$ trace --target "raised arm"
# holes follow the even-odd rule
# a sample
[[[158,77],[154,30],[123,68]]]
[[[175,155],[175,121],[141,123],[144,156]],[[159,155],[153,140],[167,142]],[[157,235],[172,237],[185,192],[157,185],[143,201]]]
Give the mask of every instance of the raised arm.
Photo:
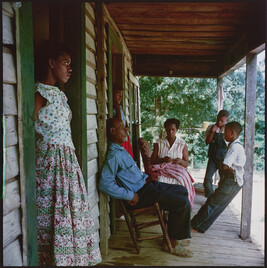
[[[210,144],[213,138],[215,132],[218,128],[219,127],[215,124],[211,126],[209,130],[206,131],[209,131],[207,136],[206,139],[206,144]]]
[[[153,148],[153,153],[152,153],[150,161],[151,161],[151,164],[158,164],[166,162],[170,162],[173,160],[169,157],[159,158],[158,155],[158,143],[154,143]]]

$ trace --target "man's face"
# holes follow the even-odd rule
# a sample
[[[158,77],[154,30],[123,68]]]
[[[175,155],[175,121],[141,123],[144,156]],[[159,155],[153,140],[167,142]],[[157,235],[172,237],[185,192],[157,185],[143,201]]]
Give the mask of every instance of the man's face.
[[[223,115],[223,117],[219,116],[217,118],[217,122],[216,123],[218,127],[221,127],[225,125],[228,120],[228,117],[224,117]]]
[[[113,142],[118,143],[116,144],[120,144],[122,143],[126,140],[127,136],[127,131],[125,127],[124,126],[123,122],[120,120],[116,120],[114,123],[114,127],[110,129],[111,134]]]

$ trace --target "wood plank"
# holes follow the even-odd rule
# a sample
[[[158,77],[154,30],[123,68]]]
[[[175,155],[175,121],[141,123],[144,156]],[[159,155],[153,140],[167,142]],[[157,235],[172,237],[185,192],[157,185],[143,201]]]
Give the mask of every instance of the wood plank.
[[[158,31],[163,32],[161,31],[172,32],[197,32],[195,31],[202,32],[237,32],[244,31],[245,27],[245,25],[194,25],[188,24],[190,25],[157,25],[156,32]],[[124,30],[128,30],[155,31],[155,26],[150,24],[144,24],[133,23],[129,24],[125,23],[117,23],[118,28],[122,31]]]
[[[10,213],[16,209],[20,207],[20,189],[18,180],[15,180],[5,185],[5,192],[3,200],[3,216],[4,216]]]
[[[88,49],[86,49],[86,61],[90,63],[91,66],[96,67],[96,63],[95,54]]]
[[[129,77],[130,81],[136,85],[137,86],[139,86],[139,82],[137,78],[133,75],[131,71],[129,71]]]
[[[18,140],[17,123],[17,117],[13,116],[7,116],[6,118],[5,116],[6,132],[6,142],[5,146],[7,147],[16,145],[17,143],[18,145]]]
[[[97,173],[98,171],[98,164],[97,159],[93,159],[89,161],[88,160],[87,167],[88,171],[87,171],[88,173],[88,177],[90,177]]]
[[[23,193],[21,197],[22,221],[22,243],[21,247],[23,256],[23,266],[34,266],[38,264],[37,249],[36,205],[35,190],[36,183],[35,164],[35,148],[34,139],[35,135],[34,130],[34,66],[33,43],[33,28],[32,7],[32,3],[28,2],[24,2],[16,12],[16,56],[18,83],[17,89],[18,93],[18,120],[19,142],[20,168],[20,177],[21,193]]]
[[[88,98],[96,99],[97,97],[95,84],[93,84],[88,81],[86,83],[86,93]]]
[[[14,11],[12,7],[12,2],[2,2],[2,10],[5,15],[12,17],[14,17],[15,13],[14,15]]]
[[[95,69],[87,65],[86,66],[86,77],[92,79],[90,80],[96,81],[96,73]]]
[[[106,136],[106,101],[105,94],[106,96],[105,79],[105,75],[104,71],[105,65],[104,59],[105,49],[105,39],[104,32],[105,28],[104,17],[104,4],[99,2],[95,3],[97,17],[96,20],[97,44],[97,70],[98,108],[98,124],[99,128],[98,137],[98,152],[99,156],[98,161],[100,170],[102,169],[105,159],[107,143]],[[99,210],[101,211],[100,218],[100,230],[101,228],[100,237],[100,242],[101,254],[106,255],[108,251],[108,232],[109,228],[108,221],[108,202],[107,195],[100,192],[99,199]]]
[[[140,55],[136,55],[133,57],[134,61],[134,75],[164,76],[195,77],[216,77],[220,69],[218,63],[214,60],[210,60],[202,61],[202,60],[188,61],[179,57],[171,56]]]
[[[125,16],[139,16],[140,14],[143,16],[156,16],[160,18],[161,16],[166,15],[172,12],[197,13],[201,12],[214,13],[218,12],[221,13],[236,13],[249,11],[252,8],[256,6],[251,3],[237,2],[209,2],[208,5],[201,5],[197,2],[183,2],[179,1],[179,3],[172,3],[154,2],[153,4],[149,3],[142,2],[137,4],[128,2],[120,3],[106,3],[107,8],[112,16],[125,14]]]
[[[190,50],[190,49],[197,50],[205,50],[209,49],[216,50],[220,50],[218,51],[224,50],[228,48],[228,45],[223,43],[224,44],[211,44],[195,43],[191,42],[186,44],[181,42],[171,41],[165,40],[167,41],[156,41],[152,43],[154,44],[149,44],[149,42],[143,41],[142,40],[138,42],[137,43],[133,41],[127,41],[127,46],[132,47],[134,51],[138,49],[139,48],[145,48],[150,45],[149,49],[160,49],[162,52],[165,48],[166,49],[172,50],[171,49],[175,50],[175,48],[179,50],[185,49]]]
[[[87,2],[86,1],[85,9],[86,7],[86,12],[88,12],[88,14],[89,14],[91,18],[95,19],[95,15],[94,10],[91,4]]]
[[[2,18],[2,29],[3,33],[2,34],[2,44],[5,45],[13,45],[15,44],[14,29],[14,18],[12,18],[8,16],[3,13]]]
[[[3,47],[3,83],[15,84],[17,82],[16,73],[16,68],[14,52],[10,49],[6,47]]]
[[[89,144],[94,143],[98,141],[97,136],[97,134],[96,129],[91,129],[93,130],[87,130],[87,144]]]
[[[97,126],[96,115],[87,115],[87,130],[97,129],[98,128]]]
[[[93,176],[89,178],[87,183],[88,185],[88,198],[90,206],[91,207],[95,207],[93,206],[98,205],[99,199],[97,183],[97,177],[95,173]]]
[[[94,40],[96,37],[94,22],[87,16],[85,18],[86,27],[86,31],[89,32],[87,33],[93,37]]]
[[[87,105],[87,114],[97,114],[97,110],[96,101],[92,99],[88,98],[86,99]]]
[[[126,40],[130,40],[132,38],[142,37],[167,38],[190,38],[194,39],[199,38],[214,38],[218,39],[231,38],[236,38],[237,34],[233,31],[189,31],[191,32],[184,31],[178,30],[180,31],[162,31],[156,30],[158,31],[138,30],[122,30],[122,33]]]
[[[20,209],[16,209],[11,212],[3,217],[3,247],[5,248],[21,234],[21,214]]]
[[[6,181],[13,178],[19,174],[19,164],[18,151],[18,147],[16,146],[11,146],[6,149]]]
[[[96,51],[95,41],[86,31],[86,43],[89,48],[94,52]]]
[[[246,68],[245,109],[245,115],[244,138],[244,144],[246,156],[246,164],[244,168],[244,182],[242,194],[242,202],[241,225],[241,237],[244,239],[250,238],[251,226],[251,219],[252,197],[253,171],[254,148],[255,118],[256,96],[257,72],[257,54],[247,54]]]
[[[4,114],[7,115],[16,115],[18,114],[17,107],[17,96],[16,87],[13,85],[7,84],[3,84],[3,102]]]
[[[242,13],[239,18],[238,14],[228,13],[187,13],[183,14],[175,13],[171,18],[168,14],[168,17],[161,17],[160,19],[157,17],[139,17],[135,16],[131,17],[124,17],[120,16],[116,17],[116,22],[119,24],[148,24],[156,26],[159,25],[204,25],[245,25],[247,20]]]
[[[18,239],[8,245],[7,247],[3,249],[3,265],[6,266],[23,266],[21,253],[19,240]]]
[[[91,160],[98,157],[97,145],[96,143],[92,143],[92,144],[87,145],[87,158],[89,162]]]

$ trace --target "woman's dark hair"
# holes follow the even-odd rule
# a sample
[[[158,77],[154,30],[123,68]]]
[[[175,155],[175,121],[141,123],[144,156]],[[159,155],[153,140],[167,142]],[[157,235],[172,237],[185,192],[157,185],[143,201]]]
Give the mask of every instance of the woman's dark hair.
[[[168,125],[173,124],[175,124],[178,131],[180,125],[180,121],[177,119],[173,118],[171,119],[167,119],[164,124],[164,128],[166,129]]]
[[[39,47],[35,49],[34,53],[35,67],[35,80],[38,81],[45,79],[47,75],[49,66],[49,59],[52,59],[57,60],[58,58],[59,57],[65,53],[69,55],[70,55],[70,53],[69,49],[62,44],[51,40],[45,40]]]

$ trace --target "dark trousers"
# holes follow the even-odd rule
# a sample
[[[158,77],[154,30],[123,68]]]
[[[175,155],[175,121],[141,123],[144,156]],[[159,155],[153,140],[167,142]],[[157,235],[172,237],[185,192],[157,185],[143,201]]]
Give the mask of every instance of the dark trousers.
[[[220,183],[219,181],[218,187],[211,196],[207,199],[205,204],[202,206],[198,212],[193,218],[191,222],[192,227],[202,233],[204,233],[224,210],[229,204],[237,194],[241,188],[234,180],[233,174],[221,174]]]
[[[156,202],[158,202],[160,207],[164,210],[169,211],[168,218],[168,231],[170,238],[174,239],[179,240],[187,238],[191,238],[190,228],[190,222],[191,212],[190,203],[188,199],[188,194],[187,190],[184,186],[180,185],[176,185],[163,183],[156,181],[152,181],[147,183],[140,189],[137,192],[139,196],[139,202],[134,206],[128,206],[128,208],[136,209],[151,206]]]
[[[212,178],[215,173],[219,168],[220,166],[220,162],[222,161],[215,159],[217,158],[209,158],[206,170],[206,172],[203,185],[204,185],[205,192],[205,196],[208,197],[214,192],[212,181]]]

